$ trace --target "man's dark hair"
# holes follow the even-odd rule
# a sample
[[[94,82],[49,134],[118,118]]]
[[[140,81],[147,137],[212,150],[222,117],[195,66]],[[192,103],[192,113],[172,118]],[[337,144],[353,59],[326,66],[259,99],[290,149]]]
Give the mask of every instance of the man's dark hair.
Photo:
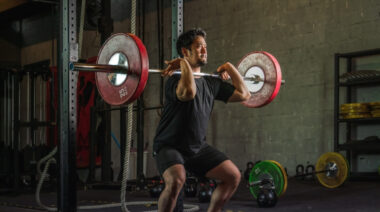
[[[183,47],[190,50],[191,49],[191,45],[196,37],[197,36],[202,36],[205,40],[206,38],[206,32],[203,30],[199,28],[196,28],[183,33],[180,35],[176,43],[176,45],[177,51],[181,58],[182,57],[183,57],[182,51],[181,50]]]

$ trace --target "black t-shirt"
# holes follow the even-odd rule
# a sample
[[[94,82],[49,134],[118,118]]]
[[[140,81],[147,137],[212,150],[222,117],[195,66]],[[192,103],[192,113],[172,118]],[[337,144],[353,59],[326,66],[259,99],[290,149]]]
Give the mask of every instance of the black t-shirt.
[[[202,146],[206,144],[207,125],[214,105],[214,100],[220,100],[226,102],[233,93],[235,89],[232,85],[218,78],[208,77],[195,78],[195,80],[197,91],[194,99],[186,102],[183,102],[178,99],[176,95],[176,90],[180,77],[179,75],[173,75],[166,81],[165,92],[165,104],[162,116],[157,129],[156,135],[154,139],[154,144],[153,148],[155,152],[165,146],[170,146],[175,148],[184,154],[191,155],[197,153]]]

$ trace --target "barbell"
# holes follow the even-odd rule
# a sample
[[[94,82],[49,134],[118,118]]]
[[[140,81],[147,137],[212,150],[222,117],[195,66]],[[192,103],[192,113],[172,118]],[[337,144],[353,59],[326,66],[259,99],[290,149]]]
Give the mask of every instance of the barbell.
[[[162,73],[164,70],[154,69],[149,69],[149,61],[146,49],[141,40],[135,35],[128,33],[116,33],[107,39],[99,51],[96,64],[78,63],[70,63],[69,67],[71,71],[88,71],[96,73],[96,83],[99,93],[106,103],[113,105],[118,105],[131,103],[139,97],[145,88],[148,77],[148,73]],[[254,108],[263,106],[271,102],[277,95],[281,86],[285,82],[282,78],[281,69],[277,59],[269,53],[264,51],[255,51],[246,55],[240,60],[236,66],[251,94],[250,100],[242,102],[243,105]],[[220,74],[200,73],[192,73],[196,76],[205,77],[220,77]],[[182,74],[179,70],[172,73],[175,74]]]
[[[273,160],[266,160],[256,163],[250,171],[249,178],[249,183],[248,183],[250,191],[253,197],[257,199],[258,195],[262,189],[273,189],[278,197],[285,193],[286,189],[287,189],[288,179],[300,176],[316,175],[318,180],[321,185],[327,188],[336,188],[342,185],[348,178],[350,170],[348,163],[345,157],[339,153],[335,152],[327,152],[320,156],[315,166],[315,171],[310,172],[306,174],[299,175],[288,177],[286,171],[281,164]]]

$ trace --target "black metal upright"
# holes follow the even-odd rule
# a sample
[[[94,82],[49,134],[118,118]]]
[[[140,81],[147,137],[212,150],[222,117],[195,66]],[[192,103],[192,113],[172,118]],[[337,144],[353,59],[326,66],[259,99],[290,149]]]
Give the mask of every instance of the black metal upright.
[[[102,166],[101,178],[103,182],[111,182],[112,180],[112,171],[111,167],[112,163],[111,158],[111,113],[109,110],[105,110],[102,115],[103,118],[101,118],[105,121],[104,138],[105,138],[103,143],[102,154],[102,161],[101,168]],[[110,108],[110,105],[105,104],[106,109]]]
[[[19,99],[20,93],[19,89],[20,83],[20,75],[18,72],[14,74],[14,88],[13,86],[14,92],[14,108],[13,112],[14,112],[13,116],[15,121],[14,122],[14,126],[13,145],[13,160],[14,168],[13,166],[14,178],[14,183],[13,185],[16,192],[18,191],[19,187],[20,172],[19,159],[19,128],[20,130],[19,123]]]
[[[35,136],[37,127],[33,124],[37,121],[35,118],[35,88],[36,72],[32,71],[30,72],[29,73],[30,84],[29,91],[29,96],[30,98],[29,103],[30,101],[29,107],[30,115],[29,120],[31,124],[30,131],[30,136],[32,152],[32,161],[29,161],[29,165],[36,164],[36,148],[37,150]],[[31,182],[34,187],[35,184],[35,177],[33,172],[32,176],[32,180]]]
[[[350,140],[352,139],[353,127],[354,125],[350,122],[346,122],[346,140]],[[351,86],[347,86],[346,89],[346,101],[347,103],[351,103],[352,101],[352,92],[353,88]],[[353,58],[351,57],[347,57],[346,64],[347,73],[352,72],[352,64]],[[347,151],[346,152],[346,158],[349,164],[352,164],[352,153],[354,153],[353,151],[349,150]],[[339,110],[340,109],[336,110],[339,111]],[[339,97],[338,100],[339,102]],[[338,141],[339,143],[339,140]]]
[[[121,166],[118,178],[118,180],[121,180],[122,178],[122,173],[124,165],[125,152],[127,140],[126,135],[127,126],[126,113],[126,108],[120,108],[120,168]]]
[[[75,44],[76,28],[75,18],[76,14],[76,2],[73,0],[60,0],[60,25],[58,66],[59,96],[59,111],[58,115],[59,133],[59,143],[58,148],[59,156],[59,160],[58,164],[59,168],[59,179],[57,200],[58,204],[58,211],[63,212],[76,212],[77,205],[75,165],[75,121],[76,119],[74,95],[70,90],[70,83],[72,86],[76,83],[70,80],[71,76],[69,70],[69,60],[74,60],[76,55],[72,52],[75,48],[74,42]]]
[[[144,171],[143,173],[144,166],[143,162],[144,158],[144,106],[143,95],[142,93],[139,99],[138,98],[137,119],[137,146],[137,172],[138,186],[143,189],[143,185]]]
[[[334,63],[334,70],[335,68],[334,77],[334,121],[334,151],[337,152],[338,152],[339,137],[339,124],[338,120],[339,116],[337,111],[339,111],[339,72],[340,68],[339,59],[339,54],[335,54]]]
[[[111,165],[112,165],[111,156],[111,114],[110,110],[111,106],[107,104],[104,104],[105,111],[103,113],[103,120],[105,120],[105,140],[104,147],[102,151],[102,171],[101,175],[104,182],[112,182],[112,174],[113,176]],[[102,8],[102,16],[99,20],[100,25],[99,25],[98,29],[101,35],[101,43],[103,44],[111,35],[113,31],[113,21],[111,17],[111,0],[101,0]]]
[[[143,93],[142,93],[138,99],[137,102],[137,136],[137,172],[138,186],[140,189],[144,189],[145,184],[144,163],[144,154],[145,148],[144,133],[144,111],[145,109]],[[145,16],[146,10],[144,1],[141,1],[139,5],[139,11],[141,19],[139,22],[140,36],[141,36],[143,41],[144,41],[145,18]]]
[[[96,136],[97,138],[96,131],[96,118],[97,114],[96,113],[96,109],[94,105],[90,110],[90,153],[89,172],[89,178],[88,182],[93,183],[95,180],[95,174],[96,162],[95,164],[96,159],[96,155],[95,151],[96,147]]]

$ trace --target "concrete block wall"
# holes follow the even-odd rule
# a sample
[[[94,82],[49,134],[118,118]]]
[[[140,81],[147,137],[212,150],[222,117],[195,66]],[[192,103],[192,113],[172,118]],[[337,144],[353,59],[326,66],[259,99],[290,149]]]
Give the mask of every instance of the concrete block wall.
[[[275,56],[281,65],[283,77],[286,82],[273,102],[263,108],[249,109],[237,103],[227,104],[217,102],[211,119],[207,138],[209,143],[222,150],[244,171],[247,161],[271,159],[276,160],[288,169],[289,173],[294,175],[296,164],[314,164],[322,153],[333,150],[333,122],[334,54],[380,48],[380,40],[378,36],[380,32],[380,2],[373,0],[358,1],[332,0],[313,1],[301,0],[273,0],[269,1],[253,0],[230,1],[226,0],[190,0],[184,2],[184,30],[200,26],[207,31],[209,63],[203,68],[203,72],[214,72],[218,66],[227,61],[236,64],[242,56],[251,51],[260,50],[269,52]],[[154,37],[146,36],[146,45],[150,56],[155,57],[157,53],[149,50],[151,45],[155,45]],[[150,134],[145,138],[151,142],[154,128],[150,126],[145,131]],[[146,32],[154,34],[155,22],[146,26]],[[170,17],[170,7],[164,13]],[[165,18],[166,24],[170,26],[170,19]],[[152,115],[146,114],[146,119],[150,120]],[[170,43],[166,42],[165,47],[170,49]],[[148,84],[148,88],[155,85]],[[143,97],[149,99],[149,95]]]

